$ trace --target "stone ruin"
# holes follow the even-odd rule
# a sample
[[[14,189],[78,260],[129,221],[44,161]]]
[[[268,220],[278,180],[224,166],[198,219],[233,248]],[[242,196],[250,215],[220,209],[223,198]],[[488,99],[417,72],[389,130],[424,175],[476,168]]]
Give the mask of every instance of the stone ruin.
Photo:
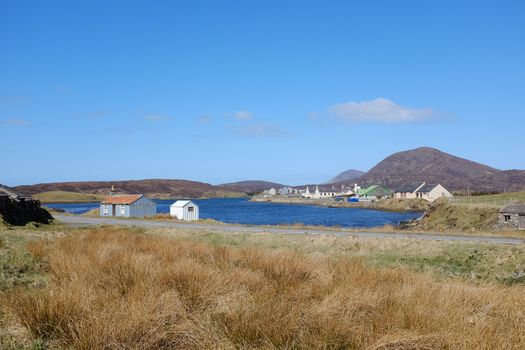
[[[42,208],[39,201],[34,199],[30,196],[25,195],[13,189],[6,186],[0,185],[0,223],[3,222],[9,225],[22,226],[30,222],[49,224],[53,218],[49,213],[49,212]]]

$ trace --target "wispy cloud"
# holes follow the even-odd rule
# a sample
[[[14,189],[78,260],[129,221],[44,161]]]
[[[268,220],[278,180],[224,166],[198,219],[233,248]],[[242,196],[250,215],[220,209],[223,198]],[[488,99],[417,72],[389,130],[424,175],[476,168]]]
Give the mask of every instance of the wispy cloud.
[[[197,123],[204,125],[209,124],[213,121],[212,117],[207,115],[203,115],[196,118]]]
[[[241,137],[258,138],[276,138],[291,137],[295,135],[283,129],[281,125],[275,123],[269,122],[254,116],[252,113],[246,110],[240,110],[234,113],[226,114],[226,118],[230,118],[230,123],[224,126],[226,129]]]
[[[0,96],[0,103],[6,103],[21,104],[26,103],[30,101],[30,98],[26,96],[18,95],[4,95]]]
[[[124,126],[121,126],[117,127],[112,127],[107,129],[107,131],[113,134],[122,135],[126,136],[135,134],[140,131],[146,131],[143,129],[132,128],[130,127]]]
[[[328,108],[328,112],[333,115],[338,119],[342,121],[351,123],[368,122],[393,123],[402,123],[419,121],[431,118],[435,115],[435,111],[430,108],[424,108],[420,109],[416,108],[399,105],[390,100],[383,98],[378,98],[371,101],[354,102],[352,101],[334,105]]]
[[[253,119],[253,114],[250,112],[245,110],[241,110],[236,112],[232,115],[234,119],[240,120],[249,120]]]
[[[0,125],[11,126],[26,126],[30,125],[30,122],[24,119],[18,118],[11,118],[7,119],[1,119],[0,121]]]
[[[74,115],[79,118],[94,119],[100,119],[108,116],[109,114],[109,112],[104,110],[97,110],[99,111],[83,112],[75,113]]]
[[[238,125],[234,126],[230,125],[226,127],[236,134],[240,136],[254,138],[276,138],[291,137],[294,135],[285,130],[279,125],[271,123],[261,122],[256,122],[245,125]]]
[[[62,83],[58,83],[53,86],[54,90],[60,93],[68,95],[68,94],[72,94],[74,91],[72,87],[68,85]]]
[[[149,114],[151,115],[147,115],[143,118],[145,119],[152,122],[157,122],[164,121],[170,119],[170,117],[166,115],[160,114]]]

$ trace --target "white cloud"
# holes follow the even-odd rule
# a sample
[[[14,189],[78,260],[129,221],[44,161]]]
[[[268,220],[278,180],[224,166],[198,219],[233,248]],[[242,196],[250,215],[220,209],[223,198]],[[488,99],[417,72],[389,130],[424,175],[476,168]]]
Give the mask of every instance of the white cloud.
[[[333,105],[327,110],[338,119],[343,121],[352,123],[363,122],[403,123],[423,120],[431,117],[436,113],[430,108],[418,109],[399,105],[385,98],[378,98],[372,101],[352,102],[354,101]]]
[[[253,116],[251,112],[245,110],[241,110],[233,114],[233,117],[238,120],[249,120],[253,118]]]
[[[235,119],[229,125],[225,125],[225,128],[237,135],[242,137],[253,138],[274,138],[291,137],[295,135],[285,130],[278,124],[266,121],[254,116],[251,112],[244,110],[240,110],[230,114],[225,114],[226,118]]]
[[[168,119],[170,118],[166,115],[154,114],[150,114],[152,115],[146,115],[144,118],[149,121],[156,122],[157,122],[163,121]]]
[[[17,118],[9,118],[11,119],[6,119],[0,120],[0,125],[13,126],[27,126],[30,124],[28,120]]]

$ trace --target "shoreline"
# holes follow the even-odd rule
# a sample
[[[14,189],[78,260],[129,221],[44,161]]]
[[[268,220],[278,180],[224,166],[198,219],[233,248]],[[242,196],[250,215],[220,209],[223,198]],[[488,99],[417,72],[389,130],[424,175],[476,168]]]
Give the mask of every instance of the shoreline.
[[[519,244],[524,244],[525,235],[512,231],[478,231],[474,232],[448,231],[441,232],[433,230],[403,230],[384,226],[368,228],[351,228],[320,226],[294,225],[256,225],[234,224],[219,222],[208,222],[204,221],[188,222],[173,220],[157,220],[153,218],[112,218],[90,217],[73,214],[69,215],[57,215],[58,224],[89,226],[111,225],[118,226],[131,226],[153,228],[169,227],[183,229],[195,229],[207,231],[212,231],[216,230],[229,232],[290,234],[311,235],[327,234],[337,236],[362,236],[366,238],[418,238],[434,240],[451,240],[478,241],[503,240],[507,239]]]
[[[387,200],[353,202],[341,201],[335,201],[332,199],[311,199],[291,197],[276,197],[262,198],[252,197],[249,201],[257,202],[261,202],[281,204],[308,205],[318,206],[332,208],[350,208],[376,210],[388,212],[406,213],[411,212],[418,212],[425,213],[429,208],[431,204],[421,201],[423,200],[407,201],[385,199]]]
[[[419,232],[434,233],[446,235],[464,234],[470,236],[480,236],[484,235],[501,236],[525,237],[525,232],[508,230],[498,230],[491,228],[490,218],[494,213],[487,213],[477,210],[470,210],[461,206],[453,205],[446,203],[435,203],[430,210],[390,210],[386,210],[382,207],[372,206],[368,203],[362,203],[335,202],[331,200],[314,200],[295,198],[282,198],[278,200],[266,198],[253,198],[248,201],[281,204],[295,204],[325,207],[366,209],[387,212],[399,213],[416,212],[420,214],[418,218],[396,222],[387,225],[366,227],[344,227],[340,225],[329,226],[325,225],[310,225],[299,222],[290,224],[284,223],[278,223],[270,225],[265,225],[232,223],[220,222],[214,219],[215,224],[227,225],[261,227],[273,227],[299,229],[313,229],[327,231],[333,230],[340,231],[362,231],[388,233],[401,233],[410,234]],[[152,222],[177,222],[165,217],[166,213],[160,213],[157,217],[145,218],[145,220]],[[61,213],[62,215],[81,216],[93,216],[95,215]],[[488,222],[485,217],[489,217]],[[129,220],[133,222],[134,218]],[[194,223],[186,223],[191,225]]]
[[[369,233],[400,235],[399,234],[408,236],[421,234],[425,235],[448,236],[483,237],[512,238],[525,239],[525,232],[508,230],[471,230],[449,229],[443,230],[420,227],[415,227],[403,228],[399,225],[388,225],[368,227],[350,227],[318,225],[307,225],[299,223],[291,224],[266,224],[262,225],[252,224],[230,223],[220,221],[212,219],[203,219],[195,221],[184,221],[163,217],[128,218],[120,217],[112,217],[117,223],[124,225],[128,225],[137,222],[147,221],[153,224],[172,224],[198,228],[203,225],[212,225],[217,228],[221,227],[235,227],[239,229],[245,228],[250,229],[265,229],[272,230],[277,229],[292,230],[319,231],[336,234],[349,234],[362,232]],[[65,213],[56,213],[58,217],[62,216],[98,219],[99,216],[80,214]]]

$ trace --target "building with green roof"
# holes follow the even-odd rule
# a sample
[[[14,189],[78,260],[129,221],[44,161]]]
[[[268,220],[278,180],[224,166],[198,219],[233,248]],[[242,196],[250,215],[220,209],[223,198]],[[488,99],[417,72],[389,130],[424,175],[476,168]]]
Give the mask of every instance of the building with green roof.
[[[380,185],[372,185],[362,189],[358,189],[357,193],[359,197],[372,197],[381,198],[389,195],[393,192],[392,191]]]

